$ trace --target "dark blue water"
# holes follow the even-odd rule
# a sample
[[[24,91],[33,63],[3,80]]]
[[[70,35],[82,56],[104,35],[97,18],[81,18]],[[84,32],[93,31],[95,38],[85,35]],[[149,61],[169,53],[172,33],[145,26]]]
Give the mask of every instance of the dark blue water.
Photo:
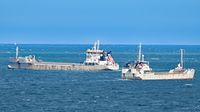
[[[121,80],[121,73],[108,71],[96,72],[63,71],[44,71],[22,70],[7,70],[7,66],[9,57],[15,56],[15,45],[4,45],[6,44],[0,46],[0,111],[3,112],[83,112],[94,112],[98,111],[100,112],[104,111],[109,112],[147,112],[152,111],[163,112],[196,112],[200,111],[200,78],[199,74],[200,62],[200,46],[159,46],[145,45],[143,49],[146,58],[145,59],[150,61],[151,67],[156,71],[164,71],[174,67],[179,61],[179,49],[182,48],[186,50],[185,61],[185,66],[191,68],[196,68],[196,73],[193,80],[156,81],[141,81],[133,80],[135,81]],[[91,45],[20,45],[20,55],[23,56],[33,54],[45,61],[72,62],[82,62],[85,57],[84,53],[86,49],[91,47]],[[105,45],[101,48],[108,50],[111,50],[116,61],[122,66],[127,62],[136,59],[137,46],[125,45]]]

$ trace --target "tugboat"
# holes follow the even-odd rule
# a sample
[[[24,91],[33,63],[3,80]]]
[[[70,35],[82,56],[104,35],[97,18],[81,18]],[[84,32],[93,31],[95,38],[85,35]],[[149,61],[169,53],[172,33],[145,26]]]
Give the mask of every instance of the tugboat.
[[[148,61],[144,61],[144,55],[142,55],[142,50],[141,52],[142,47],[140,43],[139,48],[138,60],[134,62],[130,62],[125,65],[122,69],[122,79],[126,79],[141,80],[176,80],[189,79],[193,79],[195,72],[195,70],[193,69],[185,69],[183,65],[183,49],[181,49],[181,61],[175,69],[172,69],[167,72],[153,72],[152,67],[151,69]]]
[[[40,61],[33,55],[31,55],[23,57],[19,57],[19,49],[20,48],[16,47],[16,57],[10,59],[10,64],[8,65],[8,69],[24,69],[43,70],[72,70],[89,71],[108,70],[112,70],[114,71],[119,70],[119,66],[114,60],[112,57],[112,56],[111,52],[107,52],[99,49],[99,41],[95,42],[94,46],[92,49],[88,49],[86,52],[86,60],[82,63],[66,63],[50,62],[46,62]]]

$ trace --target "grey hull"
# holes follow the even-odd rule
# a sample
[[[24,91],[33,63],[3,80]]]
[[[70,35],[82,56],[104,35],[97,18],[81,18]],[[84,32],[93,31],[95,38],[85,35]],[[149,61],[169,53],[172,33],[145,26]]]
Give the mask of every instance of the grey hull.
[[[48,62],[39,62],[37,63],[32,64],[24,63],[12,63],[8,65],[8,68],[11,69],[21,69],[36,70],[64,70],[69,71],[71,70],[76,71],[74,70],[83,71],[94,71],[105,70],[109,70],[106,66],[96,65],[86,65],[82,64],[70,63],[64,63]]]
[[[195,72],[195,70],[193,69],[188,69],[188,70],[182,73],[177,73],[161,72],[153,72],[145,74],[134,74],[130,72],[124,73],[122,73],[122,77],[123,79],[138,80],[182,80],[193,79]]]

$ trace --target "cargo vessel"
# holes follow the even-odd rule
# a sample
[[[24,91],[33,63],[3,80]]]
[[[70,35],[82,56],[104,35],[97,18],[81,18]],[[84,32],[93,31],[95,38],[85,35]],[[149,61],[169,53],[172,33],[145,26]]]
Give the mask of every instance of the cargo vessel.
[[[149,62],[144,60],[144,55],[142,53],[142,47],[140,43],[139,48],[138,59],[134,62],[130,62],[125,65],[122,69],[122,78],[125,79],[142,80],[176,80],[189,79],[193,79],[195,73],[195,69],[186,69],[184,68],[183,53],[183,49],[179,50],[181,51],[181,61],[176,68],[170,70],[165,72],[154,72],[150,67]]]
[[[98,41],[96,42],[95,42],[94,46],[92,49],[88,49],[86,52],[86,58],[84,62],[82,63],[70,63],[50,62],[46,62],[38,60],[34,55],[31,55],[23,57],[19,57],[19,49],[20,48],[16,47],[16,56],[12,58],[10,58],[10,62],[8,66],[9,69],[23,69],[42,70],[71,70],[90,71],[107,70],[111,70],[115,71],[119,70],[119,66],[114,60],[111,52],[107,52],[103,50],[100,50],[99,45],[100,47],[100,42]]]

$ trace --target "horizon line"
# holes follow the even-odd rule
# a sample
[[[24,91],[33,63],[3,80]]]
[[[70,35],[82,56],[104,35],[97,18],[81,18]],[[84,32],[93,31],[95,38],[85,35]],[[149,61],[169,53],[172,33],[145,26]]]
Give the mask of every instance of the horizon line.
[[[6,43],[0,43],[0,44],[4,44],[13,45],[11,44],[16,45],[93,45],[93,43],[8,43],[4,42]],[[142,45],[190,45],[188,46],[195,45],[193,46],[197,45],[200,45],[200,44],[179,44],[169,43],[165,44],[161,43],[142,43]],[[134,44],[126,43],[101,43],[101,45],[139,45],[139,43],[132,43]]]

